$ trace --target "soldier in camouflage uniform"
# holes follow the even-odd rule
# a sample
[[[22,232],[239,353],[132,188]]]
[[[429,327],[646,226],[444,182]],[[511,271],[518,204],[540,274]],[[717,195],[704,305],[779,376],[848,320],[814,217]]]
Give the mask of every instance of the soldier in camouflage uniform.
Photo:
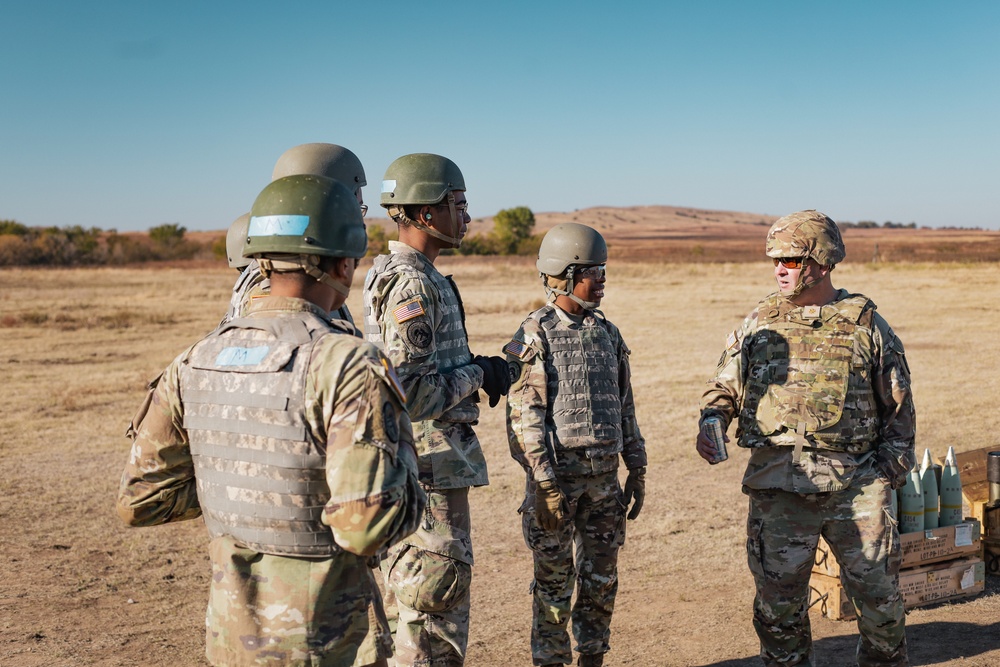
[[[386,666],[391,652],[391,636],[369,560],[416,529],[426,502],[416,476],[416,459],[403,391],[384,354],[350,334],[349,327],[327,315],[345,301],[358,259],[366,252],[367,239],[357,199],[342,183],[320,176],[292,176],[274,181],[257,196],[249,223],[247,249],[271,281],[271,294],[252,303],[246,317],[233,319],[178,356],[162,374],[130,428],[132,451],[121,481],[117,512],[128,525],[146,526],[203,517],[211,538],[211,588],[206,620],[206,656],[211,664],[233,666]]]
[[[626,512],[633,503],[627,519],[636,519],[644,501],[645,445],[637,425],[630,378],[629,351],[618,329],[597,309],[604,294],[607,247],[599,232],[581,224],[565,223],[553,227],[542,240],[537,263],[550,302],[529,315],[504,349],[514,380],[508,396],[507,427],[511,454],[527,473],[525,500],[520,507],[524,536],[534,560],[532,650],[533,665],[571,664],[572,654],[566,624],[571,617],[580,666],[599,667],[609,647],[610,626],[618,584],[617,558],[625,537]],[[618,482],[619,456],[628,470],[624,493]],[[578,597],[571,610],[574,583]]]
[[[368,208],[363,202],[362,189],[367,183],[362,164],[355,154],[342,146],[323,143],[311,143],[294,146],[281,155],[275,165],[272,175],[272,181],[286,176],[311,174],[329,177],[342,182],[355,193],[364,218]],[[227,233],[227,253],[230,267],[239,269],[241,273],[233,288],[229,310],[222,320],[223,324],[236,317],[245,315],[253,299],[269,294],[270,282],[261,272],[256,261],[242,256],[246,240],[248,214],[244,214],[231,225]],[[351,325],[353,334],[360,337],[362,333],[357,330],[352,316],[346,303],[330,314],[330,318],[347,322]]]
[[[831,272],[846,254],[838,226],[824,214],[809,209],[779,219],[767,233],[766,252],[774,261],[778,291],[764,299],[732,334],[704,396],[696,448],[711,463],[717,452],[702,425],[708,416],[721,417],[724,428],[735,419],[738,445],[752,449],[742,488],[750,499],[747,548],[749,565],[757,585],[753,616],[765,665],[814,665],[807,605],[810,573],[819,536],[823,535],[842,566],[844,588],[855,606],[860,634],[857,657],[859,666],[907,666],[903,602],[897,582],[901,559],[897,523],[891,512],[891,496],[914,464],[914,415],[909,372],[901,342],[867,297],[832,287]]]
[[[433,264],[442,249],[459,247],[469,222],[463,174],[450,159],[430,154],[411,154],[395,160],[386,171],[380,201],[399,228],[399,242],[390,242],[390,254],[377,256],[364,284],[364,337],[383,348],[397,369],[406,392],[408,410],[414,425],[420,482],[429,496],[424,521],[416,532],[391,550],[382,564],[389,604],[394,600],[399,613],[395,641],[397,665],[452,667],[464,664],[468,635],[473,557],[468,488],[488,484],[486,462],[473,426],[479,420],[478,390],[484,389],[494,407],[510,385],[506,362],[500,357],[473,357],[469,349],[461,299],[452,278],[441,274]]]

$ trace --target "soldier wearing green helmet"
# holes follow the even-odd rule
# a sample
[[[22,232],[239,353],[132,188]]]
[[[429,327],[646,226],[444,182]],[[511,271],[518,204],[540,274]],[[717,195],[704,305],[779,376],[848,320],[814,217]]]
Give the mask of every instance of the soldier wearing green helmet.
[[[273,169],[272,181],[290,175],[311,174],[325,176],[343,182],[355,195],[364,216],[368,210],[362,199],[362,188],[367,184],[363,165],[354,153],[339,145],[324,143],[308,143],[292,147],[280,156]],[[230,268],[241,268],[241,274],[234,286],[229,310],[224,318],[223,323],[244,313],[254,299],[269,294],[270,284],[260,271],[255,259],[241,256],[246,244],[247,219],[242,215],[230,227],[227,234],[227,252]],[[354,324],[353,317],[345,304],[332,313],[331,317]],[[355,335],[362,335],[356,329]]]
[[[388,360],[376,347],[353,336],[353,326],[329,316],[348,296],[357,262],[367,249],[367,237],[357,196],[341,182],[322,176],[296,175],[273,180],[256,198],[247,224],[245,254],[255,259],[271,282],[270,295],[252,302],[245,316],[232,319],[182,353],[166,369],[131,424],[132,450],[122,478],[117,505],[120,517],[131,526],[146,526],[203,517],[210,536],[211,583],[206,623],[206,657],[212,665],[360,665],[386,667],[392,648],[388,624],[369,560],[416,529],[427,502],[417,478],[416,458],[403,390]]]
[[[394,599],[399,614],[395,642],[397,665],[457,666],[464,664],[468,633],[473,556],[468,488],[488,484],[486,461],[473,427],[479,420],[479,389],[484,389],[493,408],[510,386],[504,358],[471,355],[459,291],[450,276],[444,276],[434,265],[442,249],[458,247],[469,223],[464,177],[455,162],[439,155],[423,153],[402,156],[387,167],[380,202],[399,227],[399,241],[390,242],[390,254],[377,257],[364,283],[365,338],[383,348],[397,369],[407,394],[407,407],[415,426],[421,484],[428,493],[428,521],[400,544],[390,550],[383,562],[388,602]]]
[[[757,586],[753,617],[765,665],[814,665],[808,617],[809,579],[818,539],[822,535],[839,561],[845,589],[858,613],[858,665],[908,666],[903,600],[897,583],[901,557],[897,523],[891,516],[891,495],[915,464],[914,445],[915,424],[909,372],[902,343],[868,297],[833,287],[830,274],[847,253],[838,226],[828,216],[811,209],[778,219],[767,234],[766,253],[773,261],[778,291],[765,298],[732,334],[703,398],[696,449],[708,462],[716,464],[718,451],[708,434],[707,419],[721,420],[722,430],[735,420],[738,445],[752,450],[742,486],[750,499],[747,547],[748,563]]]
[[[529,315],[504,349],[513,379],[507,402],[507,428],[510,452],[526,473],[526,494],[520,509],[525,540],[534,560],[531,648],[533,665],[551,666],[571,663],[573,654],[567,626],[570,620],[581,667],[600,667],[609,648],[610,627],[618,583],[617,558],[625,537],[625,520],[637,518],[644,502],[645,444],[637,424],[630,378],[629,351],[619,330],[598,309],[604,294],[607,246],[599,231],[578,223],[562,223],[550,229],[541,242],[537,264],[549,302]],[[618,478],[620,460],[628,471],[623,491]],[[575,583],[576,603],[570,607]]]

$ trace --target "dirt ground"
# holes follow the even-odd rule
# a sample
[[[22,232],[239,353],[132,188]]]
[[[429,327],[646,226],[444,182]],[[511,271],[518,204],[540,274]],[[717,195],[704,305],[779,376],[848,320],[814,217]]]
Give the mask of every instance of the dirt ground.
[[[2,270],[0,279],[0,375],[3,379],[0,449],[0,666],[202,666],[209,567],[202,521],[144,529],[127,529],[114,514],[114,499],[129,444],[122,435],[148,381],[189,343],[213,328],[224,311],[235,274],[225,269],[158,269]],[[772,289],[770,265],[611,263],[604,311],[622,330],[631,348],[638,416],[649,454],[648,496],[641,516],[631,524],[620,562],[620,587],[607,666],[739,667],[759,664],[750,611],[754,587],[745,564],[744,534],[747,503],[739,485],[747,454],[733,446],[729,462],[712,468],[697,458],[692,445],[700,395],[730,332],[759,299]],[[1000,313],[996,308],[1000,271],[996,263],[847,265],[834,272],[835,284],[868,293],[905,342],[914,380],[918,419],[918,455],[927,447],[940,457],[951,444],[960,452],[993,444],[1000,427],[997,410]],[[516,510],[523,494],[523,475],[508,455],[501,408],[485,411],[478,430],[489,462],[491,485],[472,491],[476,559],[468,666],[475,667],[529,665],[530,556],[522,541]],[[986,592],[976,598],[910,611],[907,628],[912,665],[1000,666],[1000,582],[987,576]],[[530,262],[441,258],[442,269],[453,272],[464,296],[473,352],[495,354],[543,296]],[[832,621],[812,614],[818,666],[851,665],[857,638],[854,623]],[[348,303],[361,316],[359,289]]]

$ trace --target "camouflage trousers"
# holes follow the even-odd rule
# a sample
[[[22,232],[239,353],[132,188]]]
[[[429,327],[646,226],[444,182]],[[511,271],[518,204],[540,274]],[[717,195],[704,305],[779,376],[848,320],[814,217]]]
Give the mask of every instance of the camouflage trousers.
[[[533,553],[534,577],[531,587],[533,598],[533,615],[531,639],[533,665],[572,664],[572,653],[566,623],[571,620],[577,653],[602,654],[609,650],[610,626],[618,584],[617,566],[618,552],[625,539],[625,509],[616,471],[585,477],[569,477],[557,480],[569,506],[565,521],[554,531],[546,531],[536,522],[534,510],[534,481],[528,476],[525,499],[520,509],[525,543]],[[576,602],[570,605],[576,587]]]
[[[230,667],[259,666],[339,667],[384,666],[391,651],[391,639],[376,581],[365,560],[349,553],[340,553],[328,558],[300,558],[264,554],[241,546],[229,536],[212,539],[210,546],[212,577],[206,621],[206,656],[210,664]]]
[[[756,582],[753,622],[761,643],[761,658],[765,666],[814,665],[808,611],[809,581],[819,536],[824,537],[841,567],[843,585],[855,608],[860,636],[857,652],[857,663],[860,667],[908,665],[903,602],[897,581],[901,557],[898,529],[890,509],[892,491],[884,480],[869,473],[842,491],[804,495],[778,490],[744,489],[750,497],[747,549],[749,567]]]
[[[470,610],[470,591],[473,558],[470,529],[469,487],[446,490],[427,490],[427,505],[421,527],[403,541],[391,548],[382,562],[390,624],[395,624],[396,666],[459,667],[464,664],[468,638]]]

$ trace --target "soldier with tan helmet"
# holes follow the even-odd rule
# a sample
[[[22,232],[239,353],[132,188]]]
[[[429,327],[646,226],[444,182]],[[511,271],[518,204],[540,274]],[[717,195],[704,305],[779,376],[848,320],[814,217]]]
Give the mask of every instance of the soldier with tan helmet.
[[[355,154],[342,146],[325,143],[308,143],[292,147],[280,156],[273,169],[272,181],[286,176],[309,174],[329,177],[344,183],[355,194],[364,218],[368,208],[363,202],[362,189],[367,183],[363,166]],[[230,306],[223,323],[246,312],[253,299],[268,294],[270,286],[269,280],[261,273],[255,260],[242,254],[246,245],[248,214],[244,214],[232,223],[227,232],[227,254],[230,267],[242,271],[233,288]],[[331,314],[332,318],[355,324],[348,307],[344,304]],[[361,336],[360,331],[355,330],[355,335]]]
[[[778,291],[765,298],[729,337],[715,375],[704,394],[696,446],[699,454],[711,463],[717,454],[704,422],[711,417],[722,419],[722,431],[735,420],[738,445],[752,450],[742,484],[750,499],[747,546],[748,563],[756,583],[753,623],[758,633],[764,665],[814,665],[808,613],[809,578],[819,537],[823,536],[840,563],[844,586],[857,611],[860,637],[857,654],[858,665],[902,666],[908,664],[903,602],[897,581],[901,558],[897,527],[890,508],[892,494],[915,463],[914,444],[915,415],[903,345],[868,297],[833,287],[831,273],[847,254],[837,224],[824,214],[809,209],[779,219],[768,232],[765,254],[773,259]]]
[[[417,480],[415,455],[403,391],[387,359],[376,347],[351,335],[353,327],[328,315],[346,300],[358,260],[367,250],[366,232],[355,194],[341,183],[322,176],[297,175],[274,180],[255,199],[246,234],[246,255],[255,258],[271,284],[270,295],[252,302],[246,315],[229,321],[182,353],[163,372],[129,430],[134,440],[121,482],[117,506],[120,517],[131,526],[147,526],[203,517],[210,536],[211,584],[206,623],[206,656],[212,665],[387,665],[392,643],[378,588],[367,561],[418,527],[426,502]]]
[[[610,626],[618,585],[617,558],[625,537],[625,522],[638,516],[644,502],[646,455],[644,441],[637,425],[630,377],[629,350],[619,331],[598,309],[604,295],[607,246],[598,231],[575,222],[555,225],[543,238],[536,263],[550,302],[530,314],[505,348],[513,381],[508,397],[507,426],[511,455],[526,470],[526,494],[520,509],[525,539],[534,559],[532,646],[533,665],[559,665],[573,662],[567,623],[570,619],[581,667],[600,667],[609,648]],[[628,470],[624,491],[619,482],[620,459]],[[575,583],[577,600],[571,607]]]
[[[469,223],[464,176],[452,160],[438,155],[424,153],[401,156],[388,167],[383,180],[381,204],[399,227],[399,242],[390,242],[389,254],[378,256],[364,283],[364,329],[366,339],[381,346],[395,365],[406,392],[408,410],[415,429],[420,482],[428,494],[428,511],[419,529],[389,552],[383,562],[388,604],[393,598],[399,613],[395,642],[397,665],[452,667],[464,664],[468,637],[473,556],[468,488],[488,484],[486,461],[473,426],[479,421],[479,389],[487,393],[492,408],[510,386],[506,362],[500,357],[473,356],[469,348],[464,311],[456,284],[434,266],[442,250],[459,246]]]

